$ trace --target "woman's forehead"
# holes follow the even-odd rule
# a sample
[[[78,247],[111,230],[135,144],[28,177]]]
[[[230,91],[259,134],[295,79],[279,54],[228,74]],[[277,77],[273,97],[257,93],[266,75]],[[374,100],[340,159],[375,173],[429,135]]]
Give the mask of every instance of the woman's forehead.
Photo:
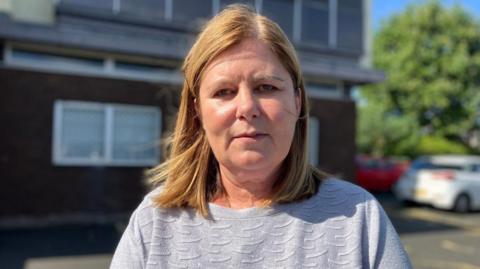
[[[231,64],[244,60],[249,61],[251,60],[256,62],[266,68],[271,70],[264,70],[268,73],[262,74],[255,74],[260,77],[265,77],[267,76],[281,78],[281,74],[269,74],[269,72],[280,73],[288,73],[280,60],[270,49],[264,42],[254,39],[246,39],[222,52],[209,63],[203,72],[202,77],[203,79],[212,69],[216,72],[220,71],[231,72],[238,71],[230,69]]]

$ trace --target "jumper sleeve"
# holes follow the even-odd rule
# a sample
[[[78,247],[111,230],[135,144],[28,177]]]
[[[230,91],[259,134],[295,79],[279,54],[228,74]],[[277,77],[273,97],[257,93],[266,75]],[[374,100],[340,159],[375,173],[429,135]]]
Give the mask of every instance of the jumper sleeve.
[[[368,193],[366,195],[366,212],[368,247],[368,265],[363,267],[378,269],[386,268],[391,269],[406,269],[413,268],[408,256],[401,243],[399,237],[392,224],[382,207],[373,196]]]

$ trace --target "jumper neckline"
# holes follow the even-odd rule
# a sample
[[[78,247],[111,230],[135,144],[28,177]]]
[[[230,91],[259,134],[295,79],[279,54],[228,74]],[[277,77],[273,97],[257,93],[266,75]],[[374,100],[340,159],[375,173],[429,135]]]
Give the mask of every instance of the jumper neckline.
[[[262,217],[290,212],[292,210],[298,209],[298,206],[307,206],[310,204],[315,203],[319,196],[327,190],[327,186],[331,184],[333,179],[325,179],[322,183],[317,193],[311,197],[307,199],[295,202],[287,203],[278,203],[270,206],[262,207],[254,207],[239,209],[234,209],[218,205],[211,202],[208,203],[208,208],[210,216],[213,220],[228,219],[241,219],[260,218]]]

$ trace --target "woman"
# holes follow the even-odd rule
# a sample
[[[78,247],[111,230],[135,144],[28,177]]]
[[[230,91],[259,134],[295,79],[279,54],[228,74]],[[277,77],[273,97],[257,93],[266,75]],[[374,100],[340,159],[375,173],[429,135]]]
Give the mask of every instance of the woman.
[[[340,180],[329,179],[307,164],[306,151],[308,112],[304,86],[297,57],[291,44],[278,26],[268,19],[241,5],[232,5],[209,21],[186,57],[183,68],[185,78],[178,116],[167,161],[152,170],[150,174],[153,184],[158,187],[147,196],[133,214],[112,260],[111,268],[411,268],[410,264],[397,235],[384,212],[372,196],[358,187]]]

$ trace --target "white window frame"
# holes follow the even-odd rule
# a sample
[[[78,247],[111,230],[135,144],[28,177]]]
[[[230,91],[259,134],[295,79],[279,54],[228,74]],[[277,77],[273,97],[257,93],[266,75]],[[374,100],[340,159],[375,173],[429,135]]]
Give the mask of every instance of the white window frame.
[[[122,166],[133,167],[138,166],[143,167],[157,165],[160,159],[160,151],[157,141],[154,145],[154,158],[141,160],[113,159],[113,134],[114,110],[116,109],[153,112],[157,119],[154,134],[158,141],[160,140],[161,128],[161,111],[158,107],[146,106],[91,102],[63,100],[56,100],[54,104],[52,147],[52,164],[59,166]],[[89,110],[103,110],[105,119],[104,132],[104,156],[98,158],[86,157],[88,158],[78,157],[65,157],[61,155],[62,145],[61,146],[62,136],[62,132],[63,112],[66,107],[71,108],[75,108]]]
[[[310,116],[309,120],[308,129],[308,153],[310,165],[317,166],[319,165],[319,150],[320,140],[319,142],[320,134],[320,126],[319,119],[316,117]]]

